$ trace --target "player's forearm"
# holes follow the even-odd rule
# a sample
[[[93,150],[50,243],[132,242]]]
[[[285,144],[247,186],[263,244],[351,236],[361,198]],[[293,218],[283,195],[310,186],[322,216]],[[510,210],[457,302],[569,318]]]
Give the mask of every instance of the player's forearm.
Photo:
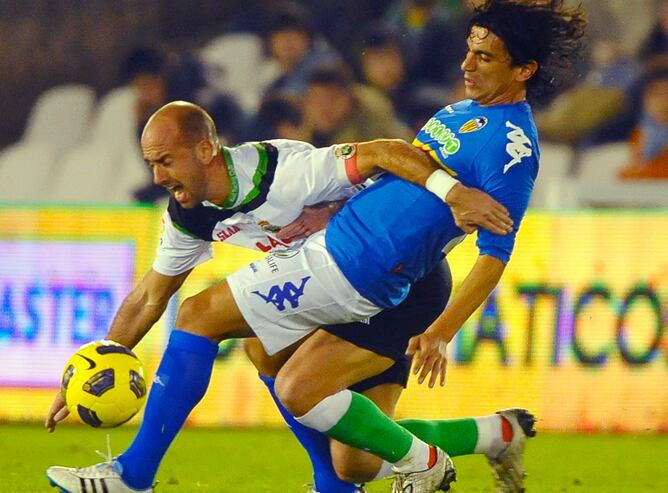
[[[505,269],[505,264],[495,257],[486,255],[481,255],[447,307],[434,323],[429,330],[437,331],[442,338],[450,342],[457,332],[466,321],[482,304],[497,285]]]
[[[124,300],[112,323],[107,337],[130,348],[134,347],[144,336],[158,320],[164,312],[171,297],[180,287],[189,274],[190,270],[174,276],[163,275],[151,269]]]
[[[424,186],[430,175],[439,168],[427,154],[401,139],[382,139],[358,144],[358,158],[357,165],[360,175],[365,178],[382,171],[386,171],[416,184]]]
[[[443,170],[423,151],[412,145],[400,139],[382,139],[358,144],[357,168],[361,177],[365,178],[382,171],[386,171],[418,185],[425,187],[449,204],[450,200],[450,191],[456,188],[465,189],[458,181]]]
[[[131,292],[122,303],[114,318],[108,333],[107,338],[117,342],[129,348],[135,347],[157,321],[165,311],[167,303],[151,304],[147,302],[146,293]]]

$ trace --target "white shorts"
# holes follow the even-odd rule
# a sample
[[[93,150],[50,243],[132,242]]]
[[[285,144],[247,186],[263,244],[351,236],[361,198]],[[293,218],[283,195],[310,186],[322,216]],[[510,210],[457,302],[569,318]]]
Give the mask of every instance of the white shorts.
[[[365,320],[383,310],[359,294],[346,279],[325,247],[325,235],[322,231],[311,236],[301,248],[274,253],[241,269],[226,278],[239,309],[245,320],[260,340],[268,354],[272,355],[297,341],[322,325],[344,323]]]

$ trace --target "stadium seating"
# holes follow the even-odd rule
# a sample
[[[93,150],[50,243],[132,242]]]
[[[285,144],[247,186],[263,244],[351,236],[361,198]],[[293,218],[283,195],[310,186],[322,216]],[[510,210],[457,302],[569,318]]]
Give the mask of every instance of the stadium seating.
[[[532,198],[531,205],[535,207],[544,208],[553,210],[566,207],[576,206],[577,198],[573,192],[569,175],[574,157],[574,152],[570,146],[561,144],[542,143],[541,148],[540,167]]]
[[[0,154],[0,202],[46,202],[50,200],[51,194],[52,181],[57,172],[56,167],[56,148],[49,144],[43,143],[32,143],[11,146]]]
[[[136,92],[131,87],[123,86],[109,92],[99,101],[92,121],[90,134],[86,137],[88,141],[97,142],[105,142],[112,147],[126,149],[131,146],[137,146],[135,115]]]
[[[576,174],[576,178],[580,207],[668,207],[668,194],[665,180],[633,180],[623,181],[617,179],[617,174],[621,168],[630,162],[631,158],[629,145],[624,142],[602,145],[583,151],[579,159]]]
[[[55,87],[44,92],[39,98],[31,110],[22,141],[20,145],[27,145],[35,143],[48,144],[57,152],[61,152],[81,141],[88,126],[95,99],[95,92],[91,87],[84,85],[64,85]]]
[[[132,193],[137,189],[149,183],[149,174],[139,153],[138,147],[135,151],[124,149],[119,149],[103,142],[90,142],[67,153],[59,165],[58,172],[53,181],[53,187],[49,198],[56,202],[112,204],[126,204],[133,201]]]
[[[214,89],[227,93],[234,97],[245,111],[251,112],[258,109],[263,90],[266,86],[276,75],[278,69],[272,69],[273,65],[265,61],[263,53],[264,49],[262,40],[258,36],[248,33],[234,33],[220,36],[212,40],[201,50],[200,55],[207,68],[207,79]]]
[[[85,203],[109,203],[111,196],[115,174],[113,153],[107,147],[94,143],[89,143],[72,150],[65,155],[59,165],[58,173],[54,180],[51,199],[56,202]]]

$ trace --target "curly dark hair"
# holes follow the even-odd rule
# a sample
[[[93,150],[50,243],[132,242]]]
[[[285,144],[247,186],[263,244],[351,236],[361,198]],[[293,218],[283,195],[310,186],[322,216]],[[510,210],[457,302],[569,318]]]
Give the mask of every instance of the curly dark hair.
[[[513,66],[519,66],[535,60],[538,65],[537,72],[527,81],[527,99],[532,102],[541,102],[546,100],[563,84],[564,76],[572,67],[575,61],[582,56],[583,36],[587,22],[581,6],[571,7],[565,6],[563,0],[487,0],[476,7],[468,26],[467,33],[474,25],[488,29],[503,41],[512,59]]]

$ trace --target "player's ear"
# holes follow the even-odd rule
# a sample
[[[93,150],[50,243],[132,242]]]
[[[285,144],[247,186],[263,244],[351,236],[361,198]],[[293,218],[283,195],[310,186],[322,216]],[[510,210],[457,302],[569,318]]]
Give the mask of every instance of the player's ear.
[[[214,158],[217,153],[217,149],[215,149],[214,144],[208,139],[204,139],[206,140],[202,140],[196,145],[195,152],[197,159],[203,162],[208,164]]]
[[[538,63],[532,60],[524,64],[519,66],[518,69],[519,69],[516,76],[516,80],[519,82],[526,82],[537,72],[538,68]]]

